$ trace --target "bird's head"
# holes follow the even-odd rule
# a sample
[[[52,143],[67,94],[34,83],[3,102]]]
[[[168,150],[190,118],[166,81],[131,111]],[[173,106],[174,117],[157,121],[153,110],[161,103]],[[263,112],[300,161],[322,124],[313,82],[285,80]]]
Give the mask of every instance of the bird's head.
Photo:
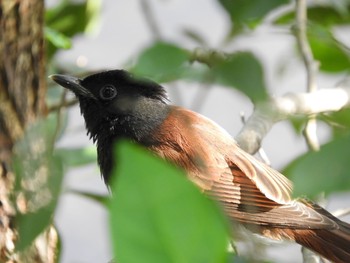
[[[137,78],[126,71],[122,70],[111,70],[94,74],[81,79],[75,77],[55,74],[50,76],[55,82],[71,91],[75,94],[79,101],[81,112],[84,117],[88,133],[97,144],[99,161],[104,177],[109,171],[111,167],[111,146],[115,140],[122,137],[131,139],[142,144],[152,143],[148,141],[153,130],[162,123],[168,113],[167,97],[164,88],[158,84],[149,80]]]
[[[158,84],[149,80],[137,78],[126,71],[122,70],[111,70],[94,74],[81,79],[75,77],[55,74],[50,76],[57,83],[73,92],[79,100],[81,111],[85,119],[87,130],[94,140],[98,139],[99,133],[107,132],[117,136],[131,137],[133,139],[137,139],[141,136],[137,136],[140,131],[136,131],[136,134],[132,134],[132,130],[145,128],[150,125],[153,126],[158,119],[164,117],[163,107],[158,107],[166,105],[167,97],[164,88]],[[142,123],[145,127],[137,127]]]

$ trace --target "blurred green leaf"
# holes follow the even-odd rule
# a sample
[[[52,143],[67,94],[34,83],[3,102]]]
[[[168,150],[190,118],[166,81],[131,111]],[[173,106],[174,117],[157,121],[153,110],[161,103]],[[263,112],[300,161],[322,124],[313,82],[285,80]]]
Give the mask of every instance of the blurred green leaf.
[[[65,165],[69,167],[75,167],[84,165],[97,162],[96,161],[97,157],[96,147],[94,146],[87,146],[89,147],[75,148],[60,148],[56,149],[56,154],[61,157],[62,160]]]
[[[57,48],[62,49],[70,49],[72,44],[70,38],[64,35],[59,32],[47,27],[45,27],[45,38],[53,45]]]
[[[288,119],[294,130],[297,134],[302,134],[303,130],[304,130],[305,126],[306,123],[309,118],[305,116],[292,116],[292,117]]]
[[[17,243],[17,250],[22,251],[29,246],[42,231],[51,223],[53,212],[49,207],[45,207],[33,213],[30,212],[25,214],[20,214],[16,217],[16,221],[18,226],[18,234],[20,238]]]
[[[335,38],[331,30],[333,26],[338,25],[350,24],[350,18],[349,14],[350,8],[350,4],[349,2],[346,10],[341,11],[333,6],[324,6],[308,7],[308,39],[313,53],[316,60],[320,61],[320,70],[332,73],[349,70],[350,66],[350,51],[348,47]],[[295,16],[294,12],[290,12],[278,18],[275,22],[277,24],[290,24],[295,22]]]
[[[54,104],[59,104],[61,101],[64,90],[60,88],[59,87],[58,89],[56,84],[52,84],[54,85],[48,87],[46,95],[46,101],[49,107],[53,105]]]
[[[252,263],[252,260],[250,260],[246,258],[244,258],[232,253],[231,254],[230,252],[229,257],[228,263]]]
[[[294,196],[307,195],[311,197],[315,197],[322,192],[327,194],[339,191],[350,191],[350,133],[347,136],[335,139],[328,143],[322,146],[319,152],[309,152],[299,157],[286,167],[284,173],[292,179],[294,183]]]
[[[87,7],[87,11],[86,11],[88,19],[88,21],[85,28],[85,32],[90,33],[94,33],[99,30],[100,20],[101,14],[102,0],[88,0],[86,1]]]
[[[340,110],[340,111],[328,113],[327,115],[328,119],[332,120],[332,121],[337,123],[345,128],[346,128],[350,129],[350,109],[348,108],[347,108]]]
[[[55,139],[56,141],[60,139],[64,134],[65,131],[68,124],[68,115],[66,111],[60,113],[60,120],[58,123],[58,112],[51,112],[46,118],[46,120],[50,126],[50,130],[51,129],[53,133],[51,134],[56,134],[56,138],[53,138],[53,140]],[[56,126],[59,125],[59,127]]]
[[[347,54],[340,42],[338,42],[330,31],[323,27],[316,25],[310,25],[309,30],[308,36],[310,45],[315,58],[317,60],[320,62],[320,69],[324,71],[330,72],[334,72],[345,71],[350,69],[350,65],[349,50]]]
[[[120,142],[117,146],[118,165],[113,174],[112,188],[113,196],[111,202],[111,224],[114,252],[117,257],[118,262],[147,262],[151,263],[176,262],[226,262],[227,256],[226,250],[228,239],[228,229],[226,221],[213,201],[204,196],[193,184],[186,179],[184,174],[170,164],[159,159],[137,146],[126,142]]]
[[[69,192],[83,197],[87,198],[100,204],[106,207],[109,205],[110,198],[108,195],[104,195],[88,192],[77,190],[69,190]]]
[[[331,6],[318,6],[308,7],[307,14],[308,20],[328,28],[337,25],[342,25],[350,23],[350,16],[342,11],[350,12],[350,4],[347,9],[343,9],[343,11],[338,10]],[[292,24],[295,22],[295,11],[290,11],[289,13],[283,14],[274,21],[274,23],[279,25]]]
[[[63,175],[62,163],[59,157],[52,154],[54,129],[48,120],[41,120],[29,128],[22,139],[15,145],[13,164],[16,176],[15,192],[26,204],[26,214],[18,213],[16,224],[17,224],[18,233],[20,238],[17,243],[17,249],[22,250],[29,246],[38,235],[51,223],[53,214],[56,207],[58,196],[60,192],[60,187]]]
[[[151,78],[156,81],[162,82],[177,79],[183,72],[185,68],[184,65],[188,60],[189,56],[187,52],[183,49],[175,45],[163,42],[159,42],[147,48],[139,55],[137,63],[131,70],[135,74]]]
[[[69,48],[68,39],[80,33],[86,32],[90,32],[95,29],[99,21],[99,17],[101,4],[101,0],[89,0],[79,3],[67,0],[63,0],[56,6],[46,10],[45,17],[46,31],[45,35],[49,41],[47,47],[47,51],[49,59],[59,48]],[[46,34],[48,30],[49,34]]]
[[[62,240],[60,230],[58,229],[56,224],[54,224],[54,227],[56,231],[57,235],[57,244],[56,248],[54,252],[56,257],[56,261],[54,262],[60,263],[58,262],[63,262],[61,261],[62,255]]]
[[[58,5],[50,9],[46,9],[45,18],[46,25],[50,28],[59,32],[69,37],[71,37],[79,33],[85,32],[92,20],[97,23],[95,19],[99,16],[100,10],[101,0],[90,0],[79,3],[72,1],[66,0],[60,1],[59,5]]]
[[[265,100],[268,96],[264,79],[264,72],[259,60],[250,52],[238,52],[233,54],[226,60],[225,60],[213,67],[213,73],[216,78],[216,81],[221,84],[236,88],[245,94],[254,102]]]
[[[334,138],[339,137],[341,137],[348,134],[350,130],[350,108],[346,108],[336,112],[332,112],[320,115],[319,116],[318,118],[326,123],[332,128],[333,132],[333,136]]]
[[[289,0],[219,0],[219,2],[224,8],[230,16],[231,20],[233,23],[233,31],[238,32],[243,28],[241,27],[247,26],[251,28],[255,28],[262,20],[265,16],[273,10],[277,8],[290,2]]]

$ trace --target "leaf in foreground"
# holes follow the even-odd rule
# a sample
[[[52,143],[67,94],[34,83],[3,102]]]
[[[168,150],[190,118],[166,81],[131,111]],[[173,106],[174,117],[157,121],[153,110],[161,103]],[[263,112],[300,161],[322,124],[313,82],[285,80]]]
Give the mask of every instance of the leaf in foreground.
[[[188,59],[188,55],[187,51],[173,44],[162,42],[158,42],[142,51],[138,58],[137,64],[130,70],[137,75],[144,76],[152,79],[159,82],[170,81],[178,79],[182,75],[185,70],[184,66]]]
[[[17,249],[22,250],[29,246],[38,235],[47,228],[52,221],[53,215],[57,204],[57,200],[60,193],[63,172],[62,163],[60,158],[52,154],[53,128],[50,121],[47,119],[38,122],[28,129],[22,139],[15,145],[14,168],[16,176],[15,190],[19,212],[16,218],[16,224],[19,238],[17,244]]]
[[[255,102],[259,101],[264,100],[268,97],[264,76],[263,68],[260,62],[252,53],[248,52],[238,52],[230,55],[227,60],[221,61],[223,62],[217,64],[213,69],[213,73],[216,78],[218,83],[232,87],[242,92]]]
[[[285,173],[290,176],[294,183],[295,188],[294,192],[296,196],[301,195],[307,195],[314,197],[322,192],[329,193],[339,191],[348,191],[350,188],[350,135],[336,139],[322,146],[320,152],[310,152],[303,155],[295,160],[286,168]]]
[[[126,142],[122,142],[117,145],[116,152],[118,159],[118,165],[114,172],[112,186],[113,196],[111,202],[111,225],[114,250],[117,262],[150,262],[154,263],[161,262],[206,262],[210,263],[217,262],[226,262],[227,255],[226,251],[228,238],[228,230],[226,221],[213,201],[204,196],[193,184],[186,179],[184,174],[171,165],[159,159],[137,146]]]

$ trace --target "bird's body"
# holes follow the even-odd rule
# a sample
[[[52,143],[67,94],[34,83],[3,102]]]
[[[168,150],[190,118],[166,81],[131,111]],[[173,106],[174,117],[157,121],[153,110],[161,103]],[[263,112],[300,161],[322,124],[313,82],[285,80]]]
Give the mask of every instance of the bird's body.
[[[292,240],[315,251],[334,262],[350,262],[350,225],[339,220],[317,205],[305,200],[292,200],[291,195],[292,186],[290,181],[281,174],[240,149],[234,140],[226,131],[209,119],[193,111],[166,104],[166,93],[161,86],[153,82],[136,79],[124,71],[116,70],[95,74],[81,80],[59,75],[52,76],[54,80],[63,86],[73,90],[79,99],[81,110],[84,116],[88,132],[97,144],[98,152],[98,160],[104,180],[108,182],[111,169],[113,165],[112,148],[113,143],[120,138],[129,138],[141,144],[159,156],[174,163],[185,170],[188,176],[203,192],[219,201],[223,209],[229,218],[242,224],[253,231],[271,238]]]

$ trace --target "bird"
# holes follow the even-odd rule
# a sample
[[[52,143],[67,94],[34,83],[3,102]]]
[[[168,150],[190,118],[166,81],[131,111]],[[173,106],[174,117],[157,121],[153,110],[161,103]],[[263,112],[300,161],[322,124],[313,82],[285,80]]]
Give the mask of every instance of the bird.
[[[319,254],[332,262],[350,262],[350,224],[342,221],[320,206],[309,200],[292,198],[292,183],[283,175],[240,148],[233,138],[220,126],[203,115],[182,107],[170,104],[166,91],[163,86],[149,79],[138,77],[121,68],[94,73],[82,79],[72,76],[56,74],[50,76],[53,81],[74,93],[78,100],[88,134],[97,147],[97,159],[103,179],[108,185],[114,163],[112,144],[121,139],[128,139],[141,145],[162,158],[175,164],[185,171],[189,179],[203,192],[218,202],[228,218],[241,224],[253,232],[272,239],[293,241]]]

